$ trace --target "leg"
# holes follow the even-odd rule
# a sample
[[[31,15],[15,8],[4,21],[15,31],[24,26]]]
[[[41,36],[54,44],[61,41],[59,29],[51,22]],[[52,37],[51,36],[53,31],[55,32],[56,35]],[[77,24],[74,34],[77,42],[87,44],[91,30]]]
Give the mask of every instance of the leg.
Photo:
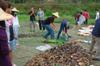
[[[39,22],[39,29],[41,30],[42,29],[41,26],[42,28],[41,24],[41,20],[39,20],[38,24]]]
[[[34,21],[32,22],[33,30],[35,30],[35,25]]]
[[[45,30],[45,27],[43,26],[44,20],[42,20],[41,25],[43,30]]]
[[[86,19],[86,25],[88,25],[88,19]]]
[[[45,30],[45,28],[46,27],[42,26],[43,30]]]
[[[17,25],[13,27],[14,31],[15,39],[18,44],[18,40],[19,30],[19,25],[18,27]]]
[[[47,39],[50,34],[50,32],[49,25],[44,25],[44,26],[47,31],[46,35],[44,37]]]
[[[96,37],[95,40],[96,41],[95,45],[95,49],[96,53],[95,56],[100,59],[100,38]]]
[[[48,33],[51,37],[51,39],[54,39],[54,31],[50,25],[47,25],[48,29]]]
[[[54,39],[54,31],[51,27],[50,31],[51,39]]]
[[[58,33],[57,38],[58,40],[63,29],[60,28],[59,32]]]
[[[32,31],[32,21],[30,21],[30,31]]]
[[[90,47],[90,52],[92,52],[94,48],[95,42],[95,38],[96,37],[92,36],[92,43]]]
[[[86,19],[84,23],[86,26],[88,23],[87,24],[88,20],[88,19]]]

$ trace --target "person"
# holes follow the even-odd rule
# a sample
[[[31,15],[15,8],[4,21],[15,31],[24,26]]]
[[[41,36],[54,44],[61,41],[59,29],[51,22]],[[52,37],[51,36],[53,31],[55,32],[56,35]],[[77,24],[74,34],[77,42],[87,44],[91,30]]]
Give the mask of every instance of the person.
[[[96,10],[96,15],[95,20],[99,19],[100,17],[100,15],[99,10]]]
[[[86,20],[82,13],[83,12],[80,12],[80,16],[78,21],[77,24],[78,22],[77,28],[80,28],[81,26],[84,22]]]
[[[75,17],[75,25],[79,24],[77,23],[79,20],[80,15],[79,12],[77,12],[74,17]]]
[[[11,61],[13,65],[14,66],[15,66],[17,65],[13,63],[13,53],[16,49],[16,44],[14,38],[15,40],[15,37],[13,27],[13,20],[14,16],[12,19],[6,20],[6,24],[7,22],[6,27],[7,25],[9,32],[8,30],[9,33],[8,35],[9,37],[8,43],[9,42],[8,44],[10,49],[9,57],[10,56]],[[11,12],[12,14],[12,9],[11,8],[12,6],[9,2],[9,7],[7,11],[6,12],[12,15]]]
[[[30,13],[29,11],[30,19],[30,31],[34,31],[35,29],[35,21],[34,23],[35,19],[35,12],[34,7],[32,7]]]
[[[85,25],[88,25],[88,20],[90,17],[89,12],[86,10],[84,10],[83,13],[82,13],[86,20],[84,22]]]
[[[5,21],[11,19],[13,16],[5,12],[8,10],[8,2],[4,1],[5,0],[0,0],[0,66],[12,66],[12,64],[11,59],[9,55],[10,51],[8,44],[8,40],[6,30],[6,26]]]
[[[100,60],[100,18],[98,19],[97,19],[94,27],[92,33],[92,44],[90,48],[90,52],[95,51],[96,51],[95,58],[99,58]]]
[[[44,37],[46,39],[48,39],[49,34],[51,37],[51,39],[54,39],[54,28],[55,30],[54,19],[55,19],[59,17],[59,13],[57,12],[55,12],[55,14],[54,12],[52,16],[47,18],[44,22],[43,25],[45,28],[47,32]]]
[[[18,18],[17,13],[18,12],[20,11],[18,10],[14,7],[12,10],[13,20],[12,19],[13,23],[13,28],[14,34],[15,44],[18,45],[19,45],[18,40],[19,31],[19,27],[20,27]]]
[[[44,17],[44,12],[40,7],[39,10],[37,13],[38,18],[39,28],[40,30],[44,29],[42,30],[46,29],[43,27]]]
[[[62,21],[60,27],[57,37],[58,40],[60,37],[60,33],[61,35],[62,31],[66,32],[64,33],[67,34],[68,38],[72,37],[68,35],[67,30],[68,28],[69,30],[69,23],[66,19],[62,19],[64,20]]]

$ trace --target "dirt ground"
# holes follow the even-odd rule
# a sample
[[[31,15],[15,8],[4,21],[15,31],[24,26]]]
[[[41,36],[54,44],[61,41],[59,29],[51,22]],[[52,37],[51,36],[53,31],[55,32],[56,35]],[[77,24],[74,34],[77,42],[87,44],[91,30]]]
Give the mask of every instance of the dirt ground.
[[[45,32],[46,31],[39,31],[37,27],[37,30],[34,32],[29,32],[29,28],[21,26],[21,27],[20,31],[21,29],[20,33],[30,34],[30,36],[28,37],[19,38],[19,46],[18,44],[17,49],[14,53],[14,63],[18,66],[24,66],[26,62],[32,58],[34,56],[40,53],[40,51],[36,50],[35,47],[46,44],[42,42],[44,40],[43,36]],[[69,33],[72,37],[70,40],[75,40],[79,39],[88,40],[90,41],[91,40],[91,36],[87,37],[80,36],[77,34],[78,30],[73,28],[72,28],[68,31]],[[88,50],[91,44],[87,43],[82,43],[81,45]],[[93,64],[95,66],[100,66],[100,61],[93,61],[92,65]],[[60,25],[58,24],[57,24],[58,26]]]

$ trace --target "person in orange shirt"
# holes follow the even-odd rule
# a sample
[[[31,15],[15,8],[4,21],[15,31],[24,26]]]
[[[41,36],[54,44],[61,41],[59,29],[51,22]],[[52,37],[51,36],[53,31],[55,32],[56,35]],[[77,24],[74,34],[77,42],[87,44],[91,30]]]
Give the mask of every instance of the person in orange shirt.
[[[83,15],[85,18],[86,19],[84,23],[86,25],[88,25],[88,20],[90,17],[89,12],[86,10],[84,10],[83,13]]]

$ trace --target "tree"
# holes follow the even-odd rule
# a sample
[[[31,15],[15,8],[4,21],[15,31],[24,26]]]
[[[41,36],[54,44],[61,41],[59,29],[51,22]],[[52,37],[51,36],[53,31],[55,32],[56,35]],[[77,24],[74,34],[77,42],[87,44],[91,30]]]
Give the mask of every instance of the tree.
[[[28,0],[10,0],[11,2],[16,3],[24,3]]]

